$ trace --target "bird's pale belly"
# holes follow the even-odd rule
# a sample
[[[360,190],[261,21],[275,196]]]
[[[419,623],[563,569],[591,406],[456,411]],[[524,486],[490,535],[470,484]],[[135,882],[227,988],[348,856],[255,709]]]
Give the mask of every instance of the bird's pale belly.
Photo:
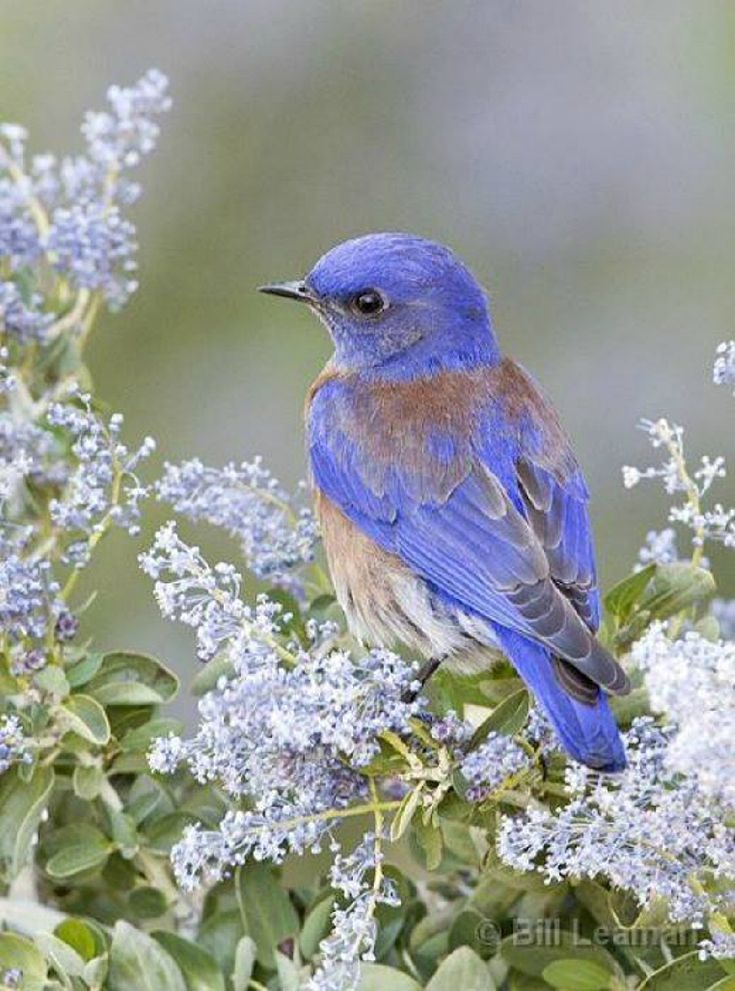
[[[392,647],[400,643],[427,658],[446,658],[453,668],[471,671],[491,666],[494,659],[492,652],[494,638],[487,624],[462,612],[449,609],[439,602],[424,582],[410,571],[398,557],[381,549],[341,512],[326,496],[318,493],[317,508],[326,555],[337,599],[344,612],[351,632],[360,641],[375,646]]]

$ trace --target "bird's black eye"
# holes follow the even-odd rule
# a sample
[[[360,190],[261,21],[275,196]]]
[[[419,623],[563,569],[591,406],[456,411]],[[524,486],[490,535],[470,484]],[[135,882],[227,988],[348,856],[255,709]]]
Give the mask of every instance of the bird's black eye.
[[[360,292],[353,297],[350,304],[353,310],[363,316],[374,316],[384,311],[387,307],[387,302],[378,290],[372,289],[368,289]]]

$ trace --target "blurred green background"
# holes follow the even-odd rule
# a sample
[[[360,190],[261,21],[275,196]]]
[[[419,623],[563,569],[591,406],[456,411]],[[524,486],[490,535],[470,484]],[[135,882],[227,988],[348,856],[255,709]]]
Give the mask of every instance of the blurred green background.
[[[170,75],[175,106],[164,122],[160,147],[139,173],[146,190],[133,215],[139,227],[141,290],[121,316],[102,319],[88,354],[100,393],[126,415],[130,440],[151,432],[166,459],[198,455],[213,464],[261,453],[286,483],[303,476],[302,395],[329,354],[328,340],[309,314],[253,292],[265,280],[299,276],[335,241],[374,229],[410,230],[450,243],[489,288],[502,344],[538,376],[563,413],[591,485],[602,578],[607,584],[626,573],[648,528],[662,526],[666,503],[655,489],[622,490],[620,465],[648,463],[647,442],[633,427],[640,416],[666,415],[686,425],[691,451],[735,455],[733,399],[709,384],[713,348],[735,325],[735,8],[730,0],[618,0],[614,3],[531,0],[413,0],[357,2],[346,0],[73,0],[0,2],[0,118],[29,126],[34,150],[75,151],[82,111],[101,106],[108,82],[130,83],[151,65]],[[94,580],[102,592],[87,618],[104,644],[155,651],[184,674],[193,670],[191,639],[158,616],[147,580],[136,573],[137,544],[118,534],[106,542]],[[201,530],[197,536],[208,550],[236,559],[235,547]]]

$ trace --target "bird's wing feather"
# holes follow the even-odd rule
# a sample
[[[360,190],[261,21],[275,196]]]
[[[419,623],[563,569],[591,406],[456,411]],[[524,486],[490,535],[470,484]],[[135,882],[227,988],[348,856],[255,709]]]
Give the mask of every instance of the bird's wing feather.
[[[315,484],[349,517],[385,549],[394,552],[444,598],[465,609],[535,640],[571,664],[588,679],[614,693],[627,689],[627,678],[610,654],[599,645],[591,630],[598,618],[594,566],[584,484],[568,449],[546,444],[533,415],[513,418],[512,431],[503,404],[494,403],[474,419],[466,445],[455,445],[450,456],[463,461],[450,492],[431,484],[432,477],[446,476],[435,467],[436,432],[432,433],[434,454],[427,444],[425,457],[412,446],[410,465],[402,463],[399,446],[384,471],[376,473],[369,446],[343,422],[320,423],[319,409],[311,411],[310,452]],[[421,492],[416,487],[416,464],[423,456]]]

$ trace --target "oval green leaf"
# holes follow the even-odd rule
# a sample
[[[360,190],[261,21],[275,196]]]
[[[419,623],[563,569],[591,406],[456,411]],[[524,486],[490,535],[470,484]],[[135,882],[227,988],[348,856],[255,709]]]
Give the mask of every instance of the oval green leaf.
[[[521,689],[499,703],[491,713],[474,732],[469,745],[470,750],[476,749],[487,737],[492,732],[497,732],[510,736],[520,731],[525,724],[528,717],[529,707],[529,697],[526,689]]]
[[[253,938],[244,935],[239,941],[236,948],[232,981],[233,991],[247,991],[255,964],[257,948]]]
[[[242,913],[245,928],[256,942],[258,962],[270,969],[276,968],[275,951],[285,939],[297,937],[299,929],[299,918],[287,894],[280,885],[276,873],[266,863],[252,863],[238,870],[237,882],[238,898]]]
[[[171,700],[177,694],[179,682],[177,676],[155,658],[147,655],[119,651],[106,654],[97,674],[86,686],[88,694],[105,706],[132,706],[164,703]]]
[[[723,967],[714,959],[702,961],[699,956],[699,952],[695,950],[678,958],[652,974],[639,986],[639,991],[700,991],[722,980],[725,975]]]
[[[70,730],[92,743],[99,745],[104,745],[110,740],[110,726],[105,711],[98,701],[84,694],[71,695],[60,708]]]
[[[108,991],[187,991],[187,986],[179,968],[168,952],[151,937],[123,921],[118,921],[115,926],[110,951],[110,969],[106,987]]]
[[[151,935],[170,955],[178,965],[183,975],[188,991],[225,991],[225,984],[223,975],[213,957],[206,951],[200,947],[173,933],[164,931],[156,931]]]
[[[95,827],[87,822],[63,827],[51,835],[44,846],[49,855],[45,866],[46,874],[57,879],[66,878],[102,866],[107,860],[113,848],[109,840]]]
[[[476,953],[466,945],[455,950],[442,962],[427,986],[426,991],[470,991],[494,991],[496,986],[490,974],[488,967]]]
[[[541,977],[548,966],[556,961],[574,957],[575,961],[594,961],[611,973],[619,974],[619,969],[612,955],[602,946],[583,942],[573,933],[565,931],[555,931],[552,938],[545,943],[543,929],[538,935],[532,927],[527,934],[521,931],[505,938],[501,943],[500,950],[505,961],[517,970],[530,976]]]
[[[365,963],[361,965],[361,977],[356,991],[421,991],[420,985],[409,975],[384,965]],[[452,991],[460,991],[457,987]]]
[[[29,782],[20,778],[17,768],[12,768],[0,777],[0,855],[0,873],[8,882],[15,877],[26,863],[30,847],[54,785],[55,777],[53,767],[36,767]]]
[[[563,989],[563,991],[606,991],[610,986],[612,975],[607,969],[595,962],[570,958],[552,962],[544,969],[542,974],[543,980],[555,988]]]

